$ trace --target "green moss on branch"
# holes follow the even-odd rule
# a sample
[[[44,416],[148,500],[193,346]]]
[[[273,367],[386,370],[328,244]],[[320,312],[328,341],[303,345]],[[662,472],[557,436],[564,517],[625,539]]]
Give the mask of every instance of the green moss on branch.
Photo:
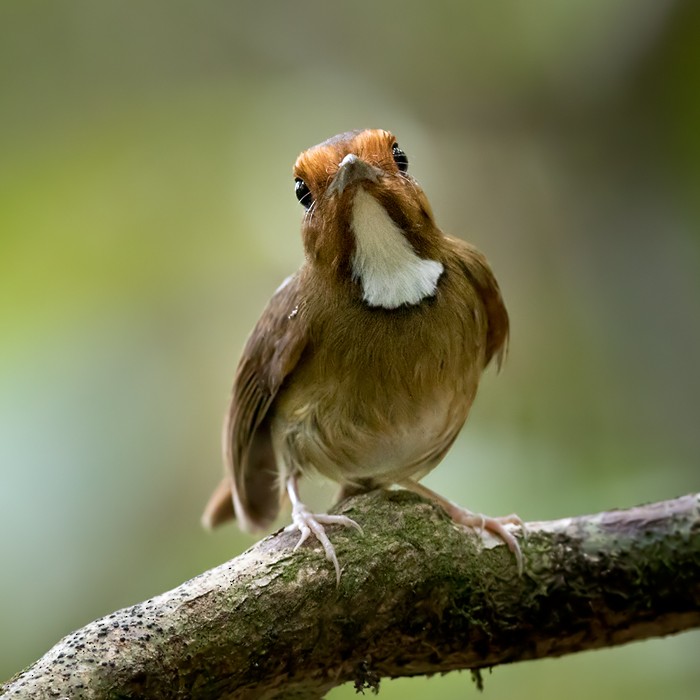
[[[339,508],[363,525],[365,536],[346,529],[333,530],[333,540],[343,571],[340,584],[318,548],[305,547],[293,555],[294,535],[282,532],[267,538],[237,558],[159,596],[96,621],[66,637],[37,662],[2,688],[7,698],[268,698],[279,697],[318,698],[337,684],[352,680],[360,687],[375,686],[379,678],[471,669],[612,645],[700,626],[700,494],[628,510],[528,525],[529,537],[523,544],[525,574],[518,577],[512,554],[497,542],[484,549],[477,536],[454,525],[440,509],[405,491],[374,492],[353,498]]]

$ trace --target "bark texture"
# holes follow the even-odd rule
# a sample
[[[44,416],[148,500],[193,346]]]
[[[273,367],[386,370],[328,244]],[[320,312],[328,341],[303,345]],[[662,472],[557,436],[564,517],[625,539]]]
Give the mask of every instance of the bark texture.
[[[405,491],[367,493],[347,501],[336,510],[351,516],[364,526],[364,536],[348,529],[333,529],[332,536],[343,570],[340,585],[319,547],[307,546],[292,554],[297,535],[281,532],[268,537],[237,558],[156,597],[93,622],[60,641],[37,662],[2,687],[6,698],[41,698],[320,698],[332,687],[351,680],[359,688],[376,688],[381,678],[481,668],[519,660],[554,656],[677,632],[700,625],[700,494],[622,511],[528,524],[529,536],[522,543],[526,570],[519,578],[512,555],[498,540],[481,538],[454,525],[440,509]]]

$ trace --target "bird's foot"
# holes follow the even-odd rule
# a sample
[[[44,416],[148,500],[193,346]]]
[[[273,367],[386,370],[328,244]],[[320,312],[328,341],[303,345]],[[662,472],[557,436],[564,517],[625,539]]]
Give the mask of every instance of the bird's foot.
[[[344,515],[312,514],[304,503],[297,501],[293,503],[292,514],[293,523],[286,527],[285,531],[299,530],[300,537],[293,551],[295,551],[308,539],[311,534],[318,540],[324,550],[327,560],[331,562],[335,568],[337,584],[340,580],[340,568],[334,548],[325,530],[324,525],[339,525],[356,528],[362,535],[362,528],[352,519]]]
[[[522,576],[524,563],[520,544],[511,531],[514,526],[520,528],[524,538],[527,534],[526,528],[520,517],[514,514],[502,517],[492,517],[472,512],[455,504],[423,485],[413,480],[406,480],[399,484],[420,495],[431,499],[443,508],[454,522],[461,524],[476,530],[481,533],[485,531],[491,533],[497,537],[508,547],[515,557],[518,573]]]
[[[464,525],[480,532],[489,532],[497,537],[506,544],[515,557],[518,572],[521,576],[523,572],[523,557],[520,545],[508,526],[515,526],[521,529],[524,536],[526,535],[526,528],[521,518],[514,514],[501,517],[491,517],[483,514],[475,513],[450,503],[451,508],[445,508],[454,522]]]

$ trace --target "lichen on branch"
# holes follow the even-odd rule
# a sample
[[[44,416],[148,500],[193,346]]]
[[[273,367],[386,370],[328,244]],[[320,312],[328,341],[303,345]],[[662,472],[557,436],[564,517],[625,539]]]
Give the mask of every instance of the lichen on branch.
[[[296,537],[281,530],[233,560],[200,575],[173,590],[93,622],[60,641],[37,662],[2,687],[7,698],[283,698],[319,698],[336,685],[352,680],[359,687],[376,687],[381,678],[490,667],[501,663],[559,655],[700,627],[700,494],[635,508],[528,525],[528,538],[522,542],[526,571],[519,577],[512,554],[496,539],[483,544],[477,535],[455,525],[438,507],[404,491],[378,491],[351,498],[337,508],[363,525],[365,535],[339,528],[331,533],[343,569],[340,583],[318,547],[309,546],[292,553]]]

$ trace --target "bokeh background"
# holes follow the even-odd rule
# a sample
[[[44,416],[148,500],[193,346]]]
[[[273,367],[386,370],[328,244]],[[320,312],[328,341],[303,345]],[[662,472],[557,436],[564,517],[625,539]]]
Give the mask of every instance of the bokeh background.
[[[271,292],[301,261],[300,208],[294,197],[290,168],[299,151],[342,130],[375,125],[397,133],[445,231],[465,237],[485,251],[497,272],[512,318],[511,353],[503,372],[487,375],[469,423],[449,457],[425,482],[476,510],[542,520],[677,496],[700,488],[700,305],[700,2],[667,0],[536,0],[329,3],[154,0],[144,2],[5,0],[0,9],[0,679],[9,677],[79,625],[167,589],[241,552],[254,541],[231,527],[209,536],[198,527],[201,508],[220,474],[219,433],[233,371],[245,337]],[[696,632],[615,649],[494,669],[485,679],[488,698],[696,698],[700,680],[700,635]],[[467,673],[383,683],[382,697],[470,697],[477,693]],[[324,508],[334,488],[312,483],[310,500]],[[355,695],[348,686],[330,694],[337,700]]]

